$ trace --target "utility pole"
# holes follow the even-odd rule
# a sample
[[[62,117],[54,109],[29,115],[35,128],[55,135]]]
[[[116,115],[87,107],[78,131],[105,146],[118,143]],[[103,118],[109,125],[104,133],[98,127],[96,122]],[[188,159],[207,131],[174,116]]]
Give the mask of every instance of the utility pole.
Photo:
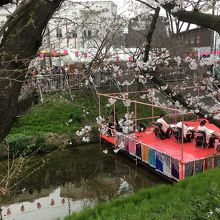
[[[49,66],[52,67],[52,56],[51,51],[52,53],[51,43],[51,39],[50,32],[49,23],[46,28],[46,33],[47,31],[46,36],[47,48],[49,48]]]
[[[212,30],[211,33],[211,53],[214,49],[214,43],[215,31]],[[212,9],[212,15],[215,15],[215,12],[216,0],[213,0]]]
[[[215,47],[215,36],[216,34],[214,30],[212,30],[211,33],[211,46],[210,57],[214,57],[215,55],[215,51],[214,53]],[[216,0],[213,0],[212,9],[212,15],[215,15],[215,12]],[[215,74],[215,67],[213,64],[212,71],[212,75],[214,78]],[[212,53],[213,51],[213,55]]]

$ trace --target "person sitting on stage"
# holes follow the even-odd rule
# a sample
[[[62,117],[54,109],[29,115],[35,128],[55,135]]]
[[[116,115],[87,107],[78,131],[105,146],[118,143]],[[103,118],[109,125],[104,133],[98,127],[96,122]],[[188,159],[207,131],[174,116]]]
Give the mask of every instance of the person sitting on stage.
[[[193,140],[194,135],[194,131],[188,128],[187,125],[183,124],[181,120],[180,123],[179,121],[176,125],[176,128],[178,128],[182,130],[183,128],[183,136],[186,142],[190,142],[191,140],[192,138]]]
[[[205,125],[206,124],[206,120],[202,120],[200,123],[200,126],[199,124],[197,131],[198,129],[198,133],[200,131],[205,132],[206,136],[206,143],[209,144],[211,136],[212,138],[216,138],[220,137],[220,134],[216,132],[216,133],[212,130],[208,129]]]
[[[146,129],[146,125],[145,124],[141,122],[141,123],[138,124],[138,126],[137,131],[140,132],[147,130]]]
[[[165,115],[160,115],[158,119],[157,118],[157,122],[161,124],[163,126],[161,128],[164,133],[168,136],[170,136],[171,130],[170,125],[169,127],[169,123],[168,125],[167,122],[163,119]]]

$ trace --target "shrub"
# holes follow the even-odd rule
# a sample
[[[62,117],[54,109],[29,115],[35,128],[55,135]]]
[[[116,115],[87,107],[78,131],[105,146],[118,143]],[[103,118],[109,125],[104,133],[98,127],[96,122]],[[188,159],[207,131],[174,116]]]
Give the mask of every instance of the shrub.
[[[31,154],[31,153],[42,154],[48,153],[57,149],[58,147],[57,145],[48,141],[47,140],[46,136],[42,135],[39,134],[39,135],[35,137],[22,134],[12,134],[14,135],[10,135],[7,137],[5,142],[1,148],[4,150],[7,144],[9,147],[9,155],[12,157],[17,157],[22,155],[23,156]],[[2,156],[7,156],[4,152],[4,155],[1,153]]]
[[[57,149],[59,147],[54,144],[48,142],[46,137],[42,135],[38,135],[35,139],[34,144],[32,148],[32,152],[35,151],[40,154],[48,153]]]
[[[11,135],[6,138],[6,144],[10,145],[9,146],[9,152],[10,156],[12,156],[16,157],[20,155],[25,155],[27,152],[28,146],[31,144],[32,136],[30,136],[22,134],[14,134],[16,135]]]

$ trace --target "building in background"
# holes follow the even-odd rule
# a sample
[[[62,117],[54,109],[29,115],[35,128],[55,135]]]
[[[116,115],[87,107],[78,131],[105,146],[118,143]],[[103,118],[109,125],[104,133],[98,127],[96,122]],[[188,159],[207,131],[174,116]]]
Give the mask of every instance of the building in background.
[[[142,48],[146,41],[146,35],[148,32],[150,28],[150,24],[152,19],[152,15],[147,16],[144,14],[140,14],[135,17],[131,19],[130,19],[128,27],[128,32],[125,37],[125,47],[128,48]],[[159,17],[157,21],[156,28],[153,35],[152,42],[152,47],[163,48],[167,47],[168,33],[168,31],[163,21],[164,19],[163,17]]]
[[[211,43],[212,45],[212,30],[200,27],[199,27],[185,31],[179,33],[179,39],[182,44],[183,44],[185,48],[188,48],[192,50],[188,52],[197,54],[196,56],[201,57],[206,56],[210,56],[212,48]]]
[[[66,48],[70,49],[74,49],[81,50],[95,47],[103,39],[105,35],[110,29],[111,22],[116,18],[117,14],[117,6],[111,1],[104,1],[76,2],[72,1],[73,6],[72,6],[67,9],[65,3],[61,8],[53,17],[49,23],[47,33],[45,36],[44,46],[45,48],[49,46],[55,50],[61,50]]]

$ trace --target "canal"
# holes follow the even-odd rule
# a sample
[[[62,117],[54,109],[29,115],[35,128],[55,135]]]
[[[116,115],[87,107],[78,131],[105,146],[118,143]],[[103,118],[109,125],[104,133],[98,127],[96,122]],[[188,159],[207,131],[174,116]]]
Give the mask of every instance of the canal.
[[[47,155],[48,161],[45,165],[33,174],[25,179],[12,191],[10,195],[2,198],[1,203],[3,219],[8,220],[46,220],[61,219],[70,213],[79,211],[86,207],[91,207],[100,202],[105,201],[133,192],[137,191],[141,188],[148,188],[163,183],[167,183],[163,179],[145,168],[141,166],[136,166],[134,161],[119,154],[115,154],[110,151],[106,154],[102,152],[105,150],[98,145],[86,145],[67,150],[57,151]],[[33,161],[39,160],[37,156]]]

